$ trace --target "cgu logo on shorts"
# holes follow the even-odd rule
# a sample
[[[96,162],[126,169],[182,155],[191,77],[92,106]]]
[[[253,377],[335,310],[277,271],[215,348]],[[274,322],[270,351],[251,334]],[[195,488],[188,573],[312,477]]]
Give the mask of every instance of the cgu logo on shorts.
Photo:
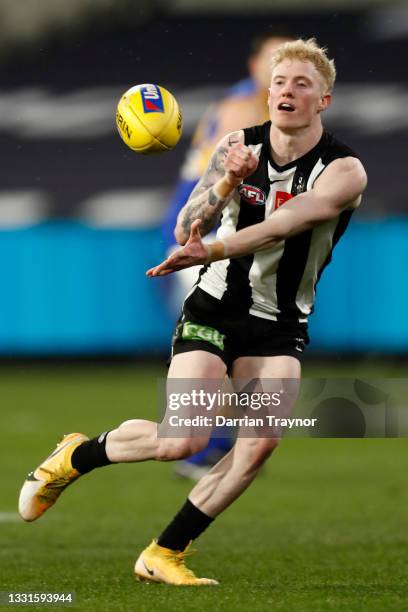
[[[160,90],[157,86],[152,84],[144,85],[140,90],[143,104],[143,108],[145,113],[157,112],[164,113],[164,107],[162,95]]]
[[[264,205],[266,200],[266,195],[262,190],[257,187],[251,185],[245,184],[241,184],[238,188],[238,192],[243,199],[250,204],[255,205]]]
[[[293,195],[289,193],[281,191],[277,191],[276,193],[275,200],[275,210],[277,209],[290,199],[293,198]]]
[[[222,334],[217,330],[209,326],[202,325],[193,323],[187,320],[183,325],[181,334],[182,340],[202,340],[210,343],[219,348],[220,350],[224,350],[224,343],[225,335]]]

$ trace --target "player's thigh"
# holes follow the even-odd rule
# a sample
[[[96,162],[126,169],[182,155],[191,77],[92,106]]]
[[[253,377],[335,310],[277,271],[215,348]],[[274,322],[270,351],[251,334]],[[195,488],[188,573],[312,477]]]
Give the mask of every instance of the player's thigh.
[[[195,350],[176,354],[171,361],[168,373],[168,379],[218,379],[223,380],[226,373],[226,365],[218,355],[202,350]]]
[[[287,355],[280,356],[245,356],[237,358],[234,362],[232,368],[232,377],[238,379],[250,379],[254,378],[271,379],[280,379],[284,378],[291,379],[299,379],[301,375],[301,364],[297,358]]]
[[[255,428],[241,427],[237,438],[248,438],[253,437],[258,439],[258,447],[262,450],[263,446],[267,451],[269,446],[273,447],[277,444],[272,441],[261,442],[261,438],[279,439],[281,435],[280,428],[271,427],[268,415],[283,418],[290,416],[297,401],[300,386],[301,366],[299,360],[292,356],[284,355],[280,356],[269,356],[257,357],[247,356],[238,358],[234,361],[232,370],[233,382],[236,390],[247,391],[253,394],[266,393],[270,395],[270,404],[263,403],[260,411],[258,404],[253,410],[251,402],[247,411],[248,416],[260,418],[263,425]],[[256,399],[256,394],[251,396]]]
[[[167,408],[158,428],[158,435],[161,439],[161,447],[165,458],[180,458],[194,454],[206,447],[212,430],[209,421],[204,418],[209,416],[205,405],[197,404],[197,392],[203,390],[208,393],[216,393],[222,387],[226,371],[226,366],[219,356],[203,350],[196,350],[176,354],[170,364],[166,387],[167,393]],[[187,401],[190,396],[191,402]],[[197,416],[202,418],[197,420]]]

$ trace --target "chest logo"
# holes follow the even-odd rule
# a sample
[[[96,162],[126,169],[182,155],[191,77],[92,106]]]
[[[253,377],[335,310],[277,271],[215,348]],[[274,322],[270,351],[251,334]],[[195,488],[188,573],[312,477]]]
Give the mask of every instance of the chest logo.
[[[238,191],[241,198],[250,204],[255,205],[264,205],[266,200],[266,195],[262,190],[257,187],[250,185],[246,184],[242,184],[238,187]]]
[[[289,193],[281,191],[277,191],[275,195],[275,210],[277,209],[281,206],[287,201],[293,197],[293,195]]]

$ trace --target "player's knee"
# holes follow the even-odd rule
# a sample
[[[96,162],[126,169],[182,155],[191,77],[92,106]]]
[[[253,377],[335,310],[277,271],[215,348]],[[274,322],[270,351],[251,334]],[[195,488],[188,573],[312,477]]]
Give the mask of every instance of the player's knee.
[[[188,438],[185,439],[181,438],[177,440],[168,440],[164,439],[160,444],[156,458],[161,461],[171,461],[184,459],[193,455],[204,449],[208,442],[207,440]]]

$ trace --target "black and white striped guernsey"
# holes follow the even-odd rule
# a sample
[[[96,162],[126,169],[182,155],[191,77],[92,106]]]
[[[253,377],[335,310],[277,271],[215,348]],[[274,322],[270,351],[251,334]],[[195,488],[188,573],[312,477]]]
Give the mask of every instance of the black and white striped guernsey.
[[[333,249],[346,229],[356,205],[352,205],[337,217],[301,234],[278,243],[272,248],[241,258],[217,261],[202,269],[198,283],[198,287],[220,301],[222,305],[235,312],[246,312],[258,317],[276,321],[306,322],[309,314],[313,311],[316,285],[323,270],[331,260]],[[260,159],[257,169],[235,191],[232,199],[223,212],[217,238],[222,239],[245,227],[261,222],[292,197],[312,188],[317,178],[328,164],[338,158],[349,156],[357,157],[353,151],[338,141],[329,132],[324,132],[318,144],[306,154],[294,161],[280,167],[272,160],[269,139],[270,121],[262,125],[245,129],[245,142]]]

